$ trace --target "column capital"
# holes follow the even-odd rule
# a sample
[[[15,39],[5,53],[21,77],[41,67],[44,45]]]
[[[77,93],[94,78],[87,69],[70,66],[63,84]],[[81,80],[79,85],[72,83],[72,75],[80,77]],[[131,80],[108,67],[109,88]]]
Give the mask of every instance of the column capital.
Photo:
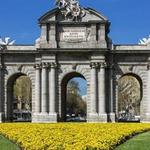
[[[40,64],[36,64],[35,63],[34,68],[37,70],[41,69],[41,65]]]
[[[114,69],[114,63],[112,62],[113,63],[109,62],[106,64],[106,67],[110,69]]]
[[[42,68],[48,68],[50,65],[50,63],[46,62],[42,62],[41,65]]]
[[[91,68],[95,68],[95,69],[100,67],[100,63],[98,62],[91,62],[90,65]]]
[[[100,68],[106,68],[108,66],[106,62],[101,62],[100,64]]]
[[[51,69],[52,68],[57,68],[58,65],[56,64],[58,63],[52,62],[50,64]]]

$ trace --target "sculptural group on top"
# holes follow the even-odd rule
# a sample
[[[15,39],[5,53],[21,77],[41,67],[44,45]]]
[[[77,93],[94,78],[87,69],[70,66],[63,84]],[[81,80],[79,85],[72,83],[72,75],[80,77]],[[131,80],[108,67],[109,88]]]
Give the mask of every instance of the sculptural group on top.
[[[59,9],[64,10],[63,13],[63,14],[65,17],[65,19],[75,21],[80,21],[85,15],[86,14],[84,9],[81,7],[80,8],[79,1],[77,0],[56,0],[56,5],[57,5]]]

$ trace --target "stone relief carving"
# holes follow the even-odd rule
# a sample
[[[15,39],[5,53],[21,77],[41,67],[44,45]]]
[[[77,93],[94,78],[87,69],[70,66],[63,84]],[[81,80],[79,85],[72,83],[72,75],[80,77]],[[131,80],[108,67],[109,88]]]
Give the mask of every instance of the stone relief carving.
[[[81,7],[80,8],[79,1],[77,0],[56,0],[56,5],[57,5],[59,9],[61,9],[62,14],[64,15],[67,20],[78,21],[82,19],[82,17],[84,17],[86,13],[85,14],[85,10]]]
[[[120,119],[125,119],[130,121],[136,119],[135,117],[140,115],[140,107],[141,95],[141,91],[140,86],[141,86],[139,82],[134,76],[130,75],[126,75],[122,77],[121,77],[118,82],[118,103],[119,115]]]
[[[74,63],[72,65],[72,69],[75,70],[76,70],[78,64]]]

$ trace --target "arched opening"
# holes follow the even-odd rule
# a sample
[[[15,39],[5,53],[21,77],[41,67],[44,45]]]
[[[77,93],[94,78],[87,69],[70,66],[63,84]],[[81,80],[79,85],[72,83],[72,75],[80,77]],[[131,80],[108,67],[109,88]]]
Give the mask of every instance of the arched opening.
[[[31,120],[32,102],[32,86],[30,78],[24,74],[20,73],[14,75],[8,80],[7,87],[7,121],[16,122],[26,122],[24,121],[30,122]]]
[[[73,122],[84,122],[86,121],[87,111],[87,82],[83,75],[80,74],[76,72],[71,72],[73,73],[70,73],[63,78],[61,85],[61,116],[60,120],[62,121]]]
[[[133,74],[125,74],[119,79],[118,84],[118,115],[119,121],[128,122],[128,121],[130,122],[135,121],[139,122],[140,120],[140,106],[142,98],[142,82],[140,78],[137,75]]]

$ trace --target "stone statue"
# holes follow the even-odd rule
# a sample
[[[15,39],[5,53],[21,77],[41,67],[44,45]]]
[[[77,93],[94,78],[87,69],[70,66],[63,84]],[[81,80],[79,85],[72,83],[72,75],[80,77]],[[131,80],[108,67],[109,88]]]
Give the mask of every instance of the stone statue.
[[[14,45],[15,41],[13,40],[14,41],[10,41],[10,37],[5,37],[3,40],[0,36],[0,50],[1,50],[8,45]]]
[[[59,9],[65,10],[63,13],[63,14],[65,17],[65,18],[69,20],[69,19],[73,21],[77,21],[81,20],[81,18],[85,16],[86,13],[85,13],[84,9],[80,7],[79,2],[78,0],[56,0],[56,5],[57,5]]]
[[[67,4],[66,0],[56,0],[56,4],[58,7],[59,8],[64,8]]]
[[[138,44],[141,45],[150,45],[150,34],[148,38],[144,38],[141,40],[140,40]]]

